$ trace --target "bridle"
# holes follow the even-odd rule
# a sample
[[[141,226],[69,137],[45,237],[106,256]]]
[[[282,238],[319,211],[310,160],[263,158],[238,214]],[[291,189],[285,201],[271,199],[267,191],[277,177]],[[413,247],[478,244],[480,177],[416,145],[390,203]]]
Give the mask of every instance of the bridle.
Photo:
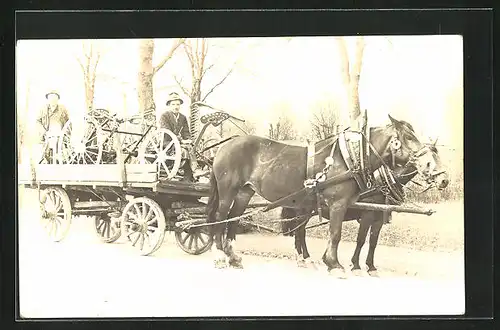
[[[434,171],[426,175],[424,179],[428,186],[422,191],[417,193],[423,193],[432,188],[437,188],[439,189],[435,178],[441,174],[445,173],[445,170],[438,171]],[[411,164],[412,165],[415,163],[416,159],[424,155],[429,152],[434,154],[435,153],[428,144],[424,144],[424,146],[416,153],[412,156],[404,167],[405,168]],[[418,173],[416,169],[409,173],[398,175],[400,177],[412,176]],[[417,181],[411,180],[411,182],[419,186],[423,187],[423,185]]]

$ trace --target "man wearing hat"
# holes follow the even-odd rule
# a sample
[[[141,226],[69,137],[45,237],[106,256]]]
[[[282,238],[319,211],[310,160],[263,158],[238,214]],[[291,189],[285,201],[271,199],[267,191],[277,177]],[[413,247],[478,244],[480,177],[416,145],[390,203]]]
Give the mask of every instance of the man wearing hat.
[[[41,109],[37,118],[36,119],[36,132],[39,144],[42,144],[52,138],[57,138],[66,122],[68,121],[69,115],[66,107],[59,103],[60,96],[58,92],[53,90],[46,94],[47,104]],[[50,150],[46,150],[47,153]]]
[[[186,162],[186,166],[184,166],[185,178],[189,180],[194,180],[193,171],[197,171],[198,164],[191,145],[192,143],[187,118],[180,111],[180,106],[184,103],[180,96],[174,92],[169,94],[166,103],[168,110],[162,114],[159,120],[159,124],[160,128],[164,128],[173,132],[178,138],[184,148],[182,148],[182,157],[191,159],[190,160],[191,165]]]

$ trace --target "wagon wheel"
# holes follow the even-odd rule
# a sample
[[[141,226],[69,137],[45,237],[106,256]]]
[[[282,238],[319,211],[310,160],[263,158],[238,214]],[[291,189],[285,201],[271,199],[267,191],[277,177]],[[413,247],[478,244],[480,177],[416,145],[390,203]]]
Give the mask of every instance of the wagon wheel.
[[[72,212],[70,200],[67,193],[62,188],[56,187],[48,187],[41,192],[39,201],[40,203],[40,209],[41,213],[40,220],[42,227],[47,233],[50,239],[55,242],[59,242],[65,238],[68,233],[71,224]]]
[[[122,234],[128,238],[133,247],[137,248],[141,256],[145,256],[153,253],[162,245],[165,234],[166,226],[166,222],[164,214],[159,205],[152,199],[145,197],[140,197],[129,201],[122,213],[121,226]]]
[[[85,119],[82,131],[78,133],[70,120],[65,124],[62,130],[58,153],[60,160],[63,164],[99,164],[102,158],[103,146],[105,138],[99,124],[95,119],[89,117]]]
[[[118,218],[113,218],[107,215],[104,215],[95,217],[94,226],[96,233],[102,242],[107,243],[112,243],[119,239],[121,235],[120,224]]]
[[[161,128],[156,130],[148,135],[143,143],[140,144],[138,157],[141,164],[157,164],[159,175],[165,173],[167,178],[170,179],[176,175],[181,163],[181,147],[178,138],[169,130]]]
[[[213,243],[213,239],[208,232],[208,228],[204,227],[197,227],[189,229],[182,231],[176,231],[175,234],[177,245],[185,252],[194,255],[198,255],[207,252],[211,247]]]

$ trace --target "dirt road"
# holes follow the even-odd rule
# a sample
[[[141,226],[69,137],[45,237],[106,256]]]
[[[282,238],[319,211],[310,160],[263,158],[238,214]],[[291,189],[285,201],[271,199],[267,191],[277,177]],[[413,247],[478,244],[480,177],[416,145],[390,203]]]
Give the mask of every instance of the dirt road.
[[[230,269],[220,270],[214,269],[210,252],[200,256],[187,255],[175,246],[174,237],[169,235],[161,249],[154,256],[144,257],[136,256],[130,246],[121,242],[110,244],[100,243],[93,234],[91,222],[84,218],[75,218],[71,233],[66,240],[60,243],[49,243],[43,240],[38,228],[33,225],[33,214],[25,213],[21,220],[19,245],[20,269],[20,311],[23,316],[40,318],[53,317],[128,317],[235,316],[324,315],[384,315],[421,314],[459,314],[464,310],[463,281],[457,278],[403,276],[387,270],[382,271],[380,278],[350,276],[344,280],[335,279],[328,275],[324,267],[299,269],[292,260],[244,255],[245,270]],[[279,251],[283,250],[290,251],[291,238],[266,237],[251,235],[240,237],[237,250],[241,251],[250,246]],[[312,247],[312,255],[318,257],[316,248]]]

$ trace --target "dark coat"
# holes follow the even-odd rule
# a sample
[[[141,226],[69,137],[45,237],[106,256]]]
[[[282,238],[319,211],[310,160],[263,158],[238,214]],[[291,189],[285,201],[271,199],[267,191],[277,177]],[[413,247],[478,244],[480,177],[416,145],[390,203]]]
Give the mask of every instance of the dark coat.
[[[44,106],[40,111],[38,115],[36,123],[37,125],[37,132],[39,140],[42,141],[44,135],[53,125],[57,125],[60,130],[69,119],[69,115],[67,110],[65,106],[58,104],[55,110],[51,110],[48,105]]]
[[[191,139],[190,133],[186,116],[180,113],[178,115],[178,119],[172,111],[165,111],[161,116],[159,122],[160,128],[164,128],[169,130],[173,132],[176,136],[180,135],[183,140]]]

